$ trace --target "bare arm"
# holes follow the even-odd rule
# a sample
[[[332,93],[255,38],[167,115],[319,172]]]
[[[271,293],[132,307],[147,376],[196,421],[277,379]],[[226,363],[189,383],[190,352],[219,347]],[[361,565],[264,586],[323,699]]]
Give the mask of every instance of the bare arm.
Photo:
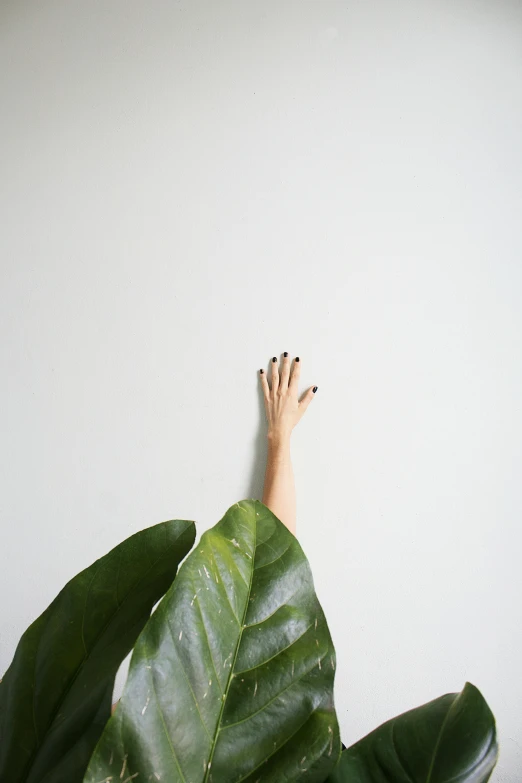
[[[259,371],[263,388],[268,425],[267,438],[267,462],[262,502],[283,522],[295,536],[296,530],[296,505],[295,486],[290,451],[291,432],[304,413],[318,387],[310,387],[300,403],[298,399],[297,390],[300,372],[300,360],[296,358],[291,372],[291,360],[285,351],[280,375],[276,356],[272,359],[271,388],[263,370]]]

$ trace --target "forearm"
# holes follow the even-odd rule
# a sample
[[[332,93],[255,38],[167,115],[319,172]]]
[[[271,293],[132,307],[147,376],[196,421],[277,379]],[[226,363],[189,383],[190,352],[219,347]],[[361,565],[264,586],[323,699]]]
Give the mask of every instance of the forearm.
[[[269,434],[267,438],[268,445],[267,452],[267,461],[262,502],[269,508],[276,517],[281,520],[295,536],[296,530],[296,499],[295,486],[290,451],[290,434],[283,436],[273,436]]]

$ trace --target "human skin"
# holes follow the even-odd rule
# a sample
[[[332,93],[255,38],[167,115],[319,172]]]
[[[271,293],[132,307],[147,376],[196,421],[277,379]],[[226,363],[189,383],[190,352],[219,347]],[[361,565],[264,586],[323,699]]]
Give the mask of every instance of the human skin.
[[[265,408],[268,425],[267,434],[267,460],[262,501],[288,528],[295,536],[296,532],[296,496],[290,449],[291,433],[304,414],[318,387],[314,386],[310,387],[299,402],[298,397],[298,384],[302,365],[298,356],[293,363],[285,351],[280,368],[277,357],[273,357],[271,364],[271,384],[262,368],[259,372],[264,396]]]

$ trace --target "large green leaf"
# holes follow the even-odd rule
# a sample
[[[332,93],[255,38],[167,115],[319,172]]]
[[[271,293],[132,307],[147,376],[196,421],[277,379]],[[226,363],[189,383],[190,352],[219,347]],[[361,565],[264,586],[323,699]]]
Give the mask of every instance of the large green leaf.
[[[336,770],[327,778],[327,783],[451,783],[483,783],[489,779],[498,755],[495,722],[492,712],[478,689],[467,682],[461,693],[445,695],[388,721],[343,752]]]
[[[117,669],[130,650],[149,617],[152,608],[170,586],[180,562],[191,549],[195,540],[195,524],[189,521],[176,520],[162,523],[135,534],[72,579],[43,613],[24,633],[17,647],[14,658],[0,685],[0,780],[4,783],[78,783],[82,780],[91,754],[110,715],[112,690]]]
[[[118,708],[105,729],[89,765],[84,783],[95,783],[106,780],[175,783],[278,783],[295,781],[322,782],[336,764],[341,748],[333,697],[335,654],[324,614],[316,596],[309,564],[295,536],[259,501],[244,500],[231,507],[215,527],[204,533],[137,641],[131,660],[128,679]]]

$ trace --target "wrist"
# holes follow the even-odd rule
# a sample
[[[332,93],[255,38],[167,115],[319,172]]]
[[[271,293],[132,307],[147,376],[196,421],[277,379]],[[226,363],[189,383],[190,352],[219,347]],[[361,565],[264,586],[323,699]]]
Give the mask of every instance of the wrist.
[[[270,429],[267,433],[267,439],[269,446],[275,447],[280,446],[286,446],[290,444],[290,440],[291,430],[279,430],[275,431]]]

